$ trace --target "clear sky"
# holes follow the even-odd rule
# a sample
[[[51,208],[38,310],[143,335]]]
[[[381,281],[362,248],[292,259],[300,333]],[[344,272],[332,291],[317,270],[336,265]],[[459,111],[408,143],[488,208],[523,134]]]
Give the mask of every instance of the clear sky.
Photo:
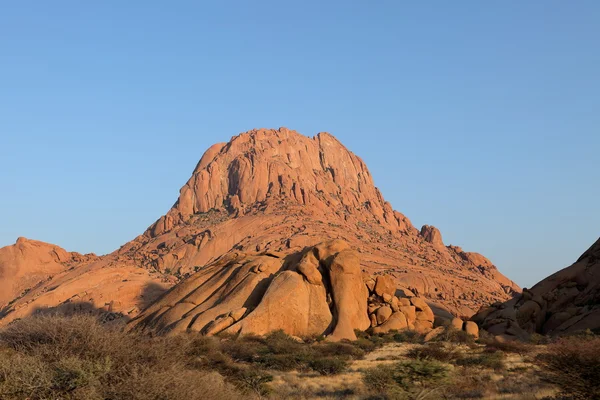
[[[285,126],[310,136],[328,130],[365,160],[385,198],[417,225],[432,224],[440,228],[445,242],[487,255],[506,275],[525,287],[572,262],[600,236],[600,3],[596,1],[346,1],[174,1],[25,1],[4,2],[0,8],[0,246],[12,244],[19,235],[58,244],[70,251],[109,253],[137,235],[169,209],[206,148],[251,128]]]

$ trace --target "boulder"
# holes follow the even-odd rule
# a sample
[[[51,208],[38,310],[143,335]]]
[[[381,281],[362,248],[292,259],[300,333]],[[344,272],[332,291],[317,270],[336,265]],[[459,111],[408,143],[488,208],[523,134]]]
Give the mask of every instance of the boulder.
[[[412,306],[401,306],[400,308],[399,306],[399,311],[404,314],[408,322],[414,323],[415,322],[417,318],[416,313],[416,307]]]
[[[376,314],[372,313],[374,314],[370,314],[370,317],[371,327],[376,327],[378,324],[377,318]]]
[[[321,272],[319,270],[319,261],[315,256],[313,252],[307,252],[303,257],[296,267],[298,272],[302,274],[310,284],[321,285],[323,284]]]
[[[276,330],[282,330],[291,336],[301,336],[320,335],[324,333],[332,322],[333,318],[326,300],[326,292],[324,287],[319,285],[313,285],[305,281],[301,275],[293,271],[284,271],[274,278],[257,307],[245,317],[226,330],[231,333],[252,334],[263,335]]]
[[[426,334],[429,332],[433,329],[433,323],[429,321],[423,320],[416,320],[414,323],[414,330],[422,334]]]
[[[435,339],[445,332],[446,331],[446,327],[441,326],[432,330],[428,333],[425,335],[424,340],[425,342],[429,342]]]
[[[377,295],[383,297],[385,293],[390,296],[394,296],[396,292],[396,286],[394,282],[392,277],[388,275],[381,275],[377,276],[374,290]]]
[[[386,305],[381,307],[377,309],[376,314],[377,324],[380,325],[387,321],[392,314],[392,308]]]
[[[356,340],[355,329],[361,330],[365,330],[370,326],[370,322],[367,312],[367,303],[368,293],[367,289],[363,283],[358,253],[352,250],[344,250],[334,255],[329,267],[329,271],[336,322],[334,330],[327,340],[339,340],[343,339]]]
[[[479,328],[477,324],[475,322],[471,321],[466,321],[464,324],[464,331],[470,335],[474,336],[475,338],[479,338]]]
[[[386,333],[393,330],[404,330],[408,328],[408,324],[406,318],[404,314],[400,312],[397,312],[392,314],[388,320],[383,324],[373,329],[373,333]]]
[[[463,330],[463,320],[459,318],[453,318],[450,325],[455,329],[458,330]]]

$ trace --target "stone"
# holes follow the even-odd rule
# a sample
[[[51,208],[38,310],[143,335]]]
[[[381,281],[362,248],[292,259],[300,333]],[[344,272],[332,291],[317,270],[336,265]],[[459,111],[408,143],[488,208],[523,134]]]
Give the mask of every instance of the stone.
[[[423,320],[416,320],[414,323],[414,330],[422,334],[426,334],[432,330],[433,328],[433,323],[429,321]]]
[[[410,290],[409,289],[400,287],[401,288],[397,288],[394,295],[400,299],[405,298],[409,298],[416,297],[416,294]]]
[[[597,328],[600,324],[595,323],[593,318],[581,318],[582,309],[579,305],[594,303],[594,296],[589,294],[600,292],[600,274],[589,273],[600,268],[600,238],[573,264],[555,273],[544,279],[529,289],[525,290],[518,300],[512,299],[489,309],[484,309],[471,319],[476,322],[487,331],[496,335],[507,335],[519,338],[526,338],[533,333],[548,335],[566,335]],[[499,321],[509,321],[504,324]]]
[[[376,327],[378,325],[377,316],[374,314],[370,314],[370,317],[371,327]]]
[[[416,312],[416,319],[418,320],[422,320],[431,322],[433,324],[434,319],[434,315],[430,308],[426,310]]]
[[[365,282],[365,283],[370,293],[373,293],[375,288],[375,283],[377,282],[373,279],[370,279]]]
[[[412,297],[414,298],[410,298],[410,300],[411,304],[415,306],[418,312],[419,311],[423,311],[430,308],[429,307],[425,300],[419,297]]]
[[[344,250],[334,255],[329,268],[329,273],[333,295],[334,306],[337,322],[332,334],[328,338],[328,340],[340,340],[345,339],[352,340],[356,340],[355,329],[361,330],[365,330],[370,326],[370,322],[367,312],[367,304],[368,292],[362,281],[359,254],[352,250]]]
[[[451,326],[456,330],[463,330],[463,320],[459,318],[453,318],[451,321],[450,327]]]
[[[399,306],[399,311],[404,314],[407,320],[408,321],[412,323],[417,320],[416,313],[416,307],[412,306],[401,306],[400,308]]]
[[[243,307],[231,312],[230,315],[236,322],[243,318],[247,311],[247,308]]]
[[[410,306],[412,305],[409,299],[407,298],[400,298],[399,301],[400,306]]]
[[[376,312],[377,324],[380,325],[387,321],[392,314],[392,308],[386,305],[379,308],[378,308]]]
[[[383,324],[373,329],[373,333],[386,333],[393,330],[404,330],[408,328],[408,324],[406,318],[403,313],[398,312],[392,314],[388,320]]]
[[[307,252],[303,257],[296,267],[298,272],[302,274],[306,279],[309,283],[317,285],[323,285],[322,276],[318,269],[319,267],[319,262],[313,252]]]
[[[396,286],[391,276],[387,275],[381,275],[376,278],[375,290],[374,290],[377,295],[383,297],[386,293],[390,298],[395,295],[396,290]]]
[[[320,335],[324,333],[332,322],[333,318],[326,301],[325,287],[318,285],[313,285],[305,281],[301,275],[293,271],[284,271],[277,275],[271,283],[256,308],[245,317],[229,328],[226,332],[245,334],[251,333],[261,335],[278,330],[282,330],[292,336],[303,336]]]
[[[391,308],[393,312],[395,312],[399,311],[400,306],[400,302],[398,298],[395,296],[394,295],[389,303]]]
[[[475,338],[479,338],[479,328],[477,324],[472,321],[466,321],[464,324],[464,331],[468,334],[474,336]]]
[[[445,246],[442,240],[441,234],[439,230],[433,226],[425,225],[421,227],[420,236],[427,242],[432,244],[435,248],[440,249],[444,249],[445,251]]]
[[[222,318],[218,319],[210,323],[205,329],[203,333],[206,335],[213,335],[218,333],[222,331],[230,326],[235,322],[234,318],[229,316]]]
[[[425,335],[424,340],[425,342],[429,342],[435,339],[445,332],[446,331],[446,327],[441,326],[432,330],[428,333]]]

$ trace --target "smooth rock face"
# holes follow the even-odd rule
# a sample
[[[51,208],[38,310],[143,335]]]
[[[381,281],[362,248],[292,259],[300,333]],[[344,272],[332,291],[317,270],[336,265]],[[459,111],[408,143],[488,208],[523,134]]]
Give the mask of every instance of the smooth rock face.
[[[128,318],[134,317],[163,291],[196,272],[238,253],[271,255],[297,253],[317,243],[331,239],[344,239],[345,246],[360,253],[360,269],[374,276],[388,275],[398,292],[385,294],[391,302],[394,297],[422,297],[440,302],[457,316],[469,316],[483,305],[506,300],[520,288],[499,273],[495,266],[483,256],[463,251],[459,246],[444,246],[438,229],[429,227],[419,232],[403,214],[393,210],[376,187],[364,162],[328,133],[321,133],[312,139],[286,128],[253,130],[211,147],[202,157],[172,208],[140,235],[113,253],[102,257],[76,255],[56,250],[56,259],[49,250],[19,252],[19,244],[0,249],[0,325],[31,314],[35,309],[60,307],[78,302],[88,302],[98,309],[109,309]],[[326,264],[317,266],[312,256],[307,255],[303,265],[295,270],[311,285],[330,285],[324,280]],[[154,310],[166,314],[161,323],[169,325],[198,305],[190,301],[170,310]],[[257,274],[265,275],[270,263],[258,264],[253,271],[245,271],[248,287],[263,288]],[[341,252],[340,243],[330,243],[331,248],[314,249],[317,259]],[[224,292],[205,300],[210,303],[223,300],[230,295]],[[207,292],[203,288],[192,296],[197,303]],[[247,306],[231,301],[229,312]],[[229,288],[238,299],[246,295]],[[203,318],[193,322],[198,326],[206,322]],[[215,278],[206,284],[217,288]],[[361,326],[369,319],[360,317]]]
[[[396,291],[396,286],[391,276],[387,275],[377,276],[374,289],[375,293],[380,296],[384,296],[384,294],[388,294],[390,296],[394,296]]]
[[[371,324],[367,311],[367,300],[368,290],[363,281],[358,254],[349,248],[347,244],[337,240],[328,242],[306,249],[302,253],[281,257],[270,254],[250,255],[240,253],[216,262],[197,272],[177,286],[151,306],[130,324],[130,329],[152,330],[160,334],[176,333],[184,331],[196,331],[209,335],[221,332],[264,334],[277,330],[282,330],[292,336],[329,335],[328,340],[355,339],[354,329],[366,330]],[[305,271],[306,259],[310,261],[315,270],[321,270],[325,273],[313,284],[299,269]],[[328,304],[328,296],[334,301]]]
[[[482,328],[507,340],[523,339],[534,333],[554,335],[569,334],[587,329],[600,331],[600,238],[572,265],[550,276],[538,283],[530,289],[524,289],[522,294],[504,303],[496,303],[490,306],[482,308],[472,319]]]

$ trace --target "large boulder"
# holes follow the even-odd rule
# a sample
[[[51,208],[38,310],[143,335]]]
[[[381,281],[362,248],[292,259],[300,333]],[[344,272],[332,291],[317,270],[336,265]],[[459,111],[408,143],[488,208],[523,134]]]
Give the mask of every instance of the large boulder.
[[[370,326],[370,322],[367,312],[367,306],[368,290],[363,282],[358,253],[352,250],[343,250],[334,256],[328,267],[332,291],[332,295],[334,306],[334,314],[336,321],[334,330],[330,337],[331,340],[336,340],[347,339],[356,340],[354,329],[365,330]]]
[[[350,249],[344,241],[337,240],[322,243],[314,247],[288,256],[271,253],[253,255],[241,253],[225,257],[202,269],[174,288],[145,310],[140,316],[130,323],[129,328],[153,331],[162,334],[173,334],[185,331],[196,331],[210,336],[221,332],[262,335],[275,330],[282,330],[292,336],[328,335],[328,340],[356,339],[354,329],[365,330],[372,326],[367,310],[368,290],[364,283],[358,253]],[[380,320],[387,319],[383,308],[380,312]]]

